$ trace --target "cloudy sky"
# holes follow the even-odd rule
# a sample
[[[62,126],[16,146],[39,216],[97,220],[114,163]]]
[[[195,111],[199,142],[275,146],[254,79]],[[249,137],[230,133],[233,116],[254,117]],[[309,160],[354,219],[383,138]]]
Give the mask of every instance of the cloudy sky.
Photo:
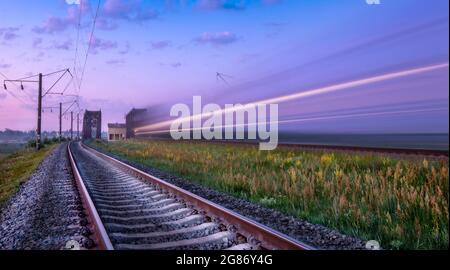
[[[193,95],[201,95],[205,100],[222,104],[254,101],[279,97],[370,78],[382,78],[366,84],[341,88],[334,92],[286,100],[280,103],[280,120],[290,120],[280,128],[317,132],[443,132],[448,133],[448,0],[381,0],[380,5],[368,5],[365,0],[147,0],[101,0],[84,0],[79,6],[76,0],[0,0],[0,77],[12,79],[69,68],[76,77],[64,76],[51,92],[64,92],[69,96],[47,95],[44,100],[43,129],[56,131],[58,113],[52,107],[62,101],[69,106],[74,94],[80,94],[80,109],[102,110],[104,127],[109,122],[123,122],[125,114],[133,107],[161,107],[160,117],[169,116],[168,108],[178,102],[191,100]],[[19,85],[8,84],[8,91],[0,88],[0,129],[8,128],[29,130],[36,128],[36,84],[27,83],[23,92]],[[50,88],[59,76],[44,77],[44,89]],[[216,71],[226,75],[226,82],[216,77]],[[68,120],[64,120],[64,129],[68,127]],[[95,29],[93,23],[98,8]]]

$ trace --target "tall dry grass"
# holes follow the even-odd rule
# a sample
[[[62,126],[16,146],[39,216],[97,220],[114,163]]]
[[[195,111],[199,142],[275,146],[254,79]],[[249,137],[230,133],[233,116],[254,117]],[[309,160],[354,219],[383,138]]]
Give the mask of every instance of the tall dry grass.
[[[256,147],[239,145],[160,141],[136,141],[111,144],[96,144],[101,148],[137,162],[174,173],[196,182],[258,203],[313,222],[337,229],[342,232],[368,240],[372,239],[380,241],[384,248],[399,249],[447,249],[449,242],[448,236],[449,214],[448,208],[449,174],[447,161],[413,160],[404,160],[368,154],[351,154],[340,152],[312,152],[288,149],[279,149],[271,152],[259,151]]]

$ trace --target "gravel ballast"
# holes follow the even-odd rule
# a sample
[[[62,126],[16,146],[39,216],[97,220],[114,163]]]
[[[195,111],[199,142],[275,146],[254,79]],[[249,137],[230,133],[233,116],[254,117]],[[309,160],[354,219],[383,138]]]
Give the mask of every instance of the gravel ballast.
[[[91,233],[87,226],[88,224],[70,167],[67,154],[67,144],[63,144],[56,147],[43,161],[38,168],[20,188],[18,192],[12,197],[0,211],[0,250],[59,250],[71,247],[66,243],[79,243],[80,247],[88,249],[93,247],[94,243],[89,237]]]

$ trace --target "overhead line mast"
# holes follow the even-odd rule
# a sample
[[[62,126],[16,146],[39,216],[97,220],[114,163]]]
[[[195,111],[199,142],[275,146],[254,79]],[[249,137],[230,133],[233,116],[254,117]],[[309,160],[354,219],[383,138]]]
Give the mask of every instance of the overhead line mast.
[[[68,71],[70,75],[70,70],[66,69],[46,74],[39,73],[38,75],[34,75],[14,80],[6,79],[3,83],[5,91],[8,91],[6,83],[20,83],[22,91],[24,88],[23,83],[38,83],[38,95],[37,118],[36,141],[36,149],[39,150],[41,149],[41,142],[42,120],[42,100],[47,94],[51,94],[50,90],[51,91]],[[60,78],[48,89],[43,96],[43,77],[45,77],[60,73],[64,72]],[[38,80],[29,80],[34,77],[38,77]]]

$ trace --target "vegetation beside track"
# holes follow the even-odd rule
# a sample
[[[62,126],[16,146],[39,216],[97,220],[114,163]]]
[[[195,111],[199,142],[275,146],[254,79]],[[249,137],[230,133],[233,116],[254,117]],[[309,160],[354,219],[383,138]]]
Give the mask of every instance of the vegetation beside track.
[[[0,207],[2,207],[6,201],[14,195],[18,190],[20,186],[36,169],[42,160],[58,145],[49,141],[40,151],[36,151],[33,147],[27,147],[10,154],[0,157]]]
[[[0,142],[0,160],[3,158],[7,157],[8,155],[16,152],[24,148],[26,144],[24,143],[8,143]]]
[[[409,160],[366,153],[362,154],[326,151],[306,151],[299,149],[280,148],[274,151],[259,151],[257,147],[248,145],[216,144],[196,142],[153,141],[133,140],[115,143],[92,142],[92,145],[129,160],[166,171],[202,185],[279,210],[314,223],[334,228],[344,233],[368,240],[378,240],[385,249],[449,249],[449,216],[448,205],[449,181],[448,160]]]

